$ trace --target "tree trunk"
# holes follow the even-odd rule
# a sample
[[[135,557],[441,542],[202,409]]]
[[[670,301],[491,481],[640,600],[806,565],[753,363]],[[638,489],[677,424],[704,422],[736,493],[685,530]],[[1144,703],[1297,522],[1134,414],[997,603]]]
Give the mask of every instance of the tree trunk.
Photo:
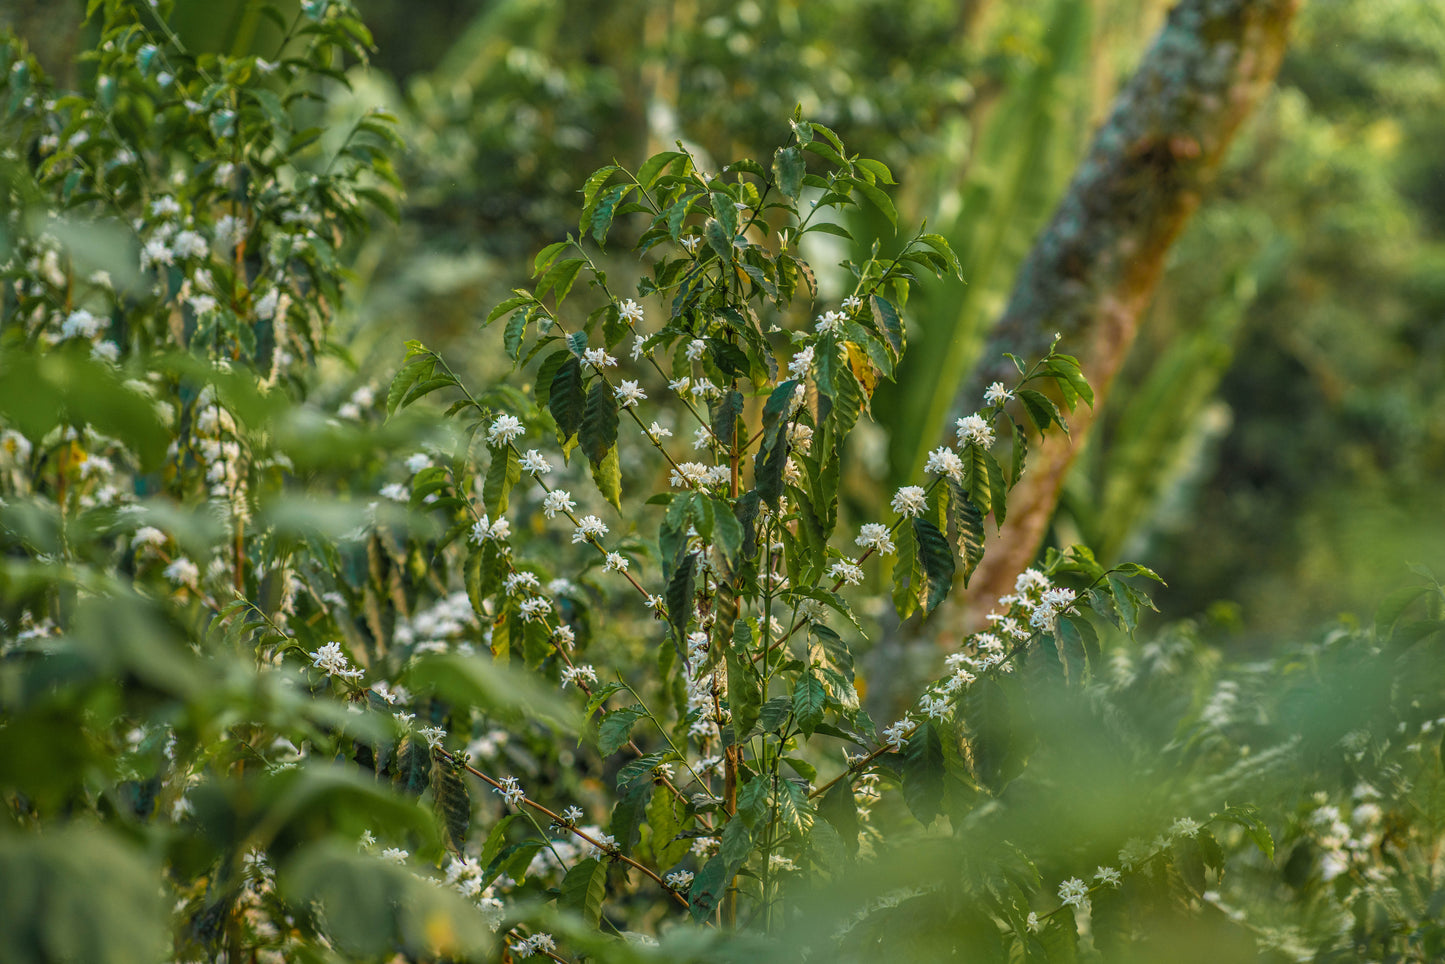
[[[957,595],[939,623],[941,645],[955,648],[962,633],[978,629],[997,596],[1011,591],[1016,574],[1033,561],[1051,518],[1065,475],[1134,339],[1143,312],[1151,300],[1169,248],[1199,204],[1240,125],[1260,101],[1276,75],[1299,0],[1181,0],[1100,129],[1058,209],[1022,266],[1008,305],[955,407],[967,413],[979,405],[983,387],[996,379],[1009,383],[1015,374],[1003,351],[1032,359],[1045,353],[1056,332],[1064,337],[1060,348],[1078,356],[1096,395],[1093,411],[1081,405],[1070,420],[1072,440],[1055,435],[1031,450],[1025,473],[1010,497],[1006,523],[988,543],[986,554],[966,592]]]

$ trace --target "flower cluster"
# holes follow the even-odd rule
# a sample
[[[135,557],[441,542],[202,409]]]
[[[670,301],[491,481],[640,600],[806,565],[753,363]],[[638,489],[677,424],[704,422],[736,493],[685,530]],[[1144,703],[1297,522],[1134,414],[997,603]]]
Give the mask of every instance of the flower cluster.
[[[346,679],[360,679],[364,674],[361,669],[352,667],[338,642],[333,641],[325,644],[317,650],[310,653],[313,667],[320,669],[328,675]]]

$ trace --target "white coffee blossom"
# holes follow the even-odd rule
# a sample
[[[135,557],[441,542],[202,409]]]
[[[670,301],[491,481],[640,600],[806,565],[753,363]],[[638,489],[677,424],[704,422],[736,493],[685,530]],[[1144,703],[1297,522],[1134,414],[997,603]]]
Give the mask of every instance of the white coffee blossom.
[[[1078,878],[1071,878],[1061,883],[1058,890],[1059,899],[1066,905],[1072,906],[1081,910],[1087,910],[1090,905],[1088,894],[1089,890],[1088,885]]]
[[[567,823],[575,825],[580,820],[584,818],[584,811],[580,808],[574,805],[568,807],[563,811],[562,816]]]
[[[203,236],[192,230],[186,230],[178,233],[171,242],[172,249],[176,255],[182,258],[198,258],[206,256],[209,251],[209,245]]]
[[[861,526],[859,534],[854,541],[856,545],[863,548],[874,548],[882,555],[892,554],[896,548],[890,537],[890,531],[889,527],[879,523],[866,523]]]
[[[357,679],[364,675],[361,669],[352,667],[338,642],[333,641],[325,644],[316,651],[310,652],[313,667],[320,669],[329,676],[335,676],[345,679]]]
[[[843,323],[847,320],[847,316],[842,312],[828,311],[818,317],[817,322],[814,327],[817,334],[824,334],[829,333],[841,336],[844,332]]]
[[[925,468],[926,472],[945,475],[957,482],[962,482],[964,470],[964,462],[957,453],[947,447],[940,447],[929,453]]]
[[[643,322],[644,318],[644,312],[642,307],[632,299],[628,299],[619,306],[619,314],[622,319],[635,324]]]
[[[200,576],[199,568],[195,563],[185,556],[179,556],[166,566],[162,573],[166,579],[178,586],[196,586]]]
[[[163,237],[151,237],[142,248],[140,260],[141,271],[155,265],[171,265],[174,261],[174,253]]]
[[[706,484],[709,474],[709,466],[696,462],[683,462],[670,472],[670,484],[674,487],[688,488]]]
[[[427,742],[429,749],[437,749],[442,748],[446,735],[445,729],[439,726],[430,726],[421,728],[417,732]]]
[[[510,522],[504,518],[499,518],[491,522],[484,513],[476,521],[471,529],[470,540],[473,544],[480,545],[488,541],[503,541],[510,536]]]
[[[923,714],[934,720],[940,720],[946,717],[951,709],[950,701],[945,698],[937,697],[926,693],[920,700],[920,709]]]
[[[534,572],[527,571],[519,571],[509,574],[504,581],[504,591],[509,595],[525,592],[537,592],[541,589],[540,581]]]
[[[671,437],[673,433],[668,429],[662,426],[654,420],[647,429],[647,433],[654,442],[657,442],[664,438]]]
[[[259,319],[268,320],[273,317],[278,306],[280,293],[278,288],[271,288],[254,304],[254,312]],[[360,404],[354,395],[351,402]]]
[[[409,855],[408,851],[397,848],[385,848],[380,855],[383,860],[398,864],[404,864]]]
[[[685,350],[685,357],[690,361],[697,361],[702,357],[706,350],[706,342],[700,338],[694,338],[688,344]]]
[[[410,473],[415,474],[433,465],[432,458],[425,453],[418,452],[408,457],[405,461],[405,465]]]
[[[556,516],[560,512],[567,513],[576,508],[576,504],[567,490],[555,489],[545,495],[543,502],[543,511],[545,516],[550,519]]]
[[[548,617],[553,613],[552,602],[544,597],[534,596],[522,600],[519,606],[519,611],[523,620],[527,622],[539,621]]]
[[[903,486],[898,489],[891,501],[891,506],[894,511],[902,515],[915,517],[921,515],[926,508],[926,492],[921,486]]]
[[[675,890],[682,890],[690,886],[694,878],[693,872],[687,870],[673,871],[665,876],[665,883]]]
[[[1116,887],[1120,887],[1122,882],[1120,871],[1113,867],[1099,866],[1094,877],[1095,881],[1101,884]]]
[[[618,363],[616,358],[607,353],[605,349],[598,348],[584,350],[583,361],[599,369],[607,367],[616,367]]]
[[[884,742],[900,752],[906,740],[917,729],[917,723],[907,715],[883,730]]]
[[[814,362],[814,350],[813,346],[807,346],[796,353],[790,361],[788,367],[790,375],[796,379],[806,378]]]
[[[854,561],[845,559],[834,563],[829,569],[827,574],[830,579],[839,580],[848,585],[857,585],[862,582],[864,575],[862,568]]]
[[[70,313],[62,325],[61,338],[66,339],[74,338],[89,339],[95,336],[105,325],[104,320],[97,317],[85,309],[79,309]]]
[[[627,572],[629,568],[630,564],[629,560],[621,554],[616,552],[608,552],[605,561],[605,570],[610,571]]]
[[[647,398],[646,393],[640,388],[638,380],[622,380],[619,387],[614,390],[615,396],[621,408],[631,408]]]
[[[500,782],[500,786],[494,788],[494,791],[502,796],[506,803],[514,807],[518,807],[525,798],[525,792],[520,786],[516,777],[509,776],[503,778]]]
[[[1001,382],[995,381],[986,389],[984,396],[984,400],[986,404],[996,406],[1004,403],[1013,397],[1013,393],[1005,388]]]
[[[957,436],[959,445],[968,444],[974,444],[986,449],[992,447],[995,441],[994,431],[987,419],[977,413],[956,420]]]
[[[521,461],[521,469],[535,476],[549,474],[554,468],[546,457],[536,449],[530,449],[524,455]]]
[[[584,664],[585,665],[569,666],[563,669],[561,675],[562,688],[566,688],[568,684],[580,685],[584,683],[595,684],[597,680],[595,669],[592,665]],[[582,816],[579,810],[578,817]]]
[[[585,542],[592,538],[600,538],[608,533],[608,528],[597,516],[588,514],[581,519],[575,528],[571,542],[576,544]]]
[[[518,957],[526,958],[540,952],[550,952],[555,950],[556,945],[550,934],[538,933],[508,947]]]
[[[814,435],[813,428],[806,424],[794,422],[788,426],[788,442],[799,452],[806,455],[810,453]]]
[[[524,427],[517,417],[505,414],[497,417],[488,430],[488,440],[493,447],[508,444],[524,433]]]
[[[850,312],[855,310],[861,306],[862,302],[860,298],[856,296],[850,295],[841,302],[843,308]]]
[[[167,537],[160,529],[150,526],[142,526],[137,529],[131,538],[132,547],[138,550],[143,549],[158,549],[164,547],[167,541]]]

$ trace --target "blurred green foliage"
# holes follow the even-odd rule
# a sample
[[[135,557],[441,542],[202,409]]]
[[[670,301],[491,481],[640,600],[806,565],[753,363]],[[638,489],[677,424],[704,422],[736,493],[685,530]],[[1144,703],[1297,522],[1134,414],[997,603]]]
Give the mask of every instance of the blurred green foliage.
[[[45,65],[87,92],[53,109],[23,100],[39,88],[37,65],[11,58],[0,101],[16,145],[56,138],[22,157],[0,154],[8,200],[1,243],[9,283],[0,335],[0,932],[18,961],[151,961],[287,945],[300,961],[489,954],[495,938],[473,906],[352,844],[364,830],[408,848],[415,864],[441,863],[456,817],[442,789],[455,786],[374,695],[329,682],[307,650],[337,635],[375,679],[405,679],[423,723],[447,720],[451,704],[484,708],[464,733],[477,760],[606,813],[617,775],[591,749],[574,743],[576,708],[521,683],[485,658],[423,655],[430,633],[460,647],[481,636],[457,589],[469,575],[446,567],[441,534],[398,506],[367,507],[423,441],[439,459],[458,440],[425,421],[380,420],[376,382],[395,368],[403,337],[421,335],[453,359],[490,405],[510,367],[498,331],[478,334],[478,322],[575,221],[578,184],[609,156],[631,164],[680,138],[702,158],[767,157],[794,105],[890,163],[903,220],[928,219],[963,255],[966,283],[909,304],[913,358],[873,408],[883,430],[859,429],[844,499],[869,504],[914,473],[1034,233],[1164,4],[1156,2],[368,3],[358,5],[379,34],[369,69],[348,68],[352,91],[321,79],[278,111],[249,54],[275,60],[300,6],[282,3],[279,24],[242,0],[179,0],[174,28],[190,50],[218,58],[186,63],[188,94],[213,70],[254,97],[235,119],[255,173],[278,193],[249,194],[250,184],[211,182],[235,131],[167,95],[151,67],[124,77],[113,132],[87,114],[115,51],[65,58],[58,26]],[[1431,0],[1338,0],[1308,4],[1276,91],[1182,241],[1129,367],[1086,446],[1052,536],[1091,543],[1105,561],[1141,557],[1168,578],[1167,614],[1209,617],[1035,654],[970,708],[970,727],[880,758],[885,791],[869,825],[825,798],[788,902],[796,916],[778,921],[769,944],[680,928],[620,870],[585,860],[560,885],[559,907],[511,905],[600,960],[796,959],[1437,960],[1443,955],[1440,586],[1423,569],[1410,581],[1408,558],[1445,566],[1445,15]],[[219,259],[220,320],[186,302],[187,272],[143,265],[147,206],[170,186],[207,228],[238,202],[263,211],[236,257]],[[218,509],[198,455],[168,450],[215,399],[235,414],[249,478],[247,603],[228,601],[230,571],[180,585],[161,563],[235,558],[236,507]],[[590,568],[558,593],[580,647],[630,666],[658,658]],[[490,793],[466,801],[480,865],[525,887],[536,845]],[[119,367],[62,345],[42,348],[61,316],[92,309]],[[251,323],[266,286],[289,292],[290,362],[282,364],[274,326]],[[684,854],[651,827],[682,823],[650,804],[638,851],[662,866]],[[812,254],[826,296],[837,297],[842,250],[820,245]],[[308,63],[322,77],[367,47],[328,33],[336,48]],[[372,107],[394,112],[406,147],[394,156],[389,129],[362,130]],[[598,935],[597,925],[662,934],[661,950]],[[880,216],[849,215],[857,237],[896,243]],[[1088,883],[1089,910],[1058,902],[1064,881]],[[1216,643],[1243,634],[1259,658],[1241,662]],[[132,542],[144,525],[164,530],[161,553]],[[151,354],[180,331],[196,355]],[[625,291],[636,278],[622,262],[602,261]],[[1376,616],[1304,628],[1344,609]],[[78,55],[99,39],[99,26],[75,34]],[[120,142],[144,145],[141,159],[114,156]],[[589,895],[604,877],[606,918]],[[1128,872],[1116,889],[1093,868]]]

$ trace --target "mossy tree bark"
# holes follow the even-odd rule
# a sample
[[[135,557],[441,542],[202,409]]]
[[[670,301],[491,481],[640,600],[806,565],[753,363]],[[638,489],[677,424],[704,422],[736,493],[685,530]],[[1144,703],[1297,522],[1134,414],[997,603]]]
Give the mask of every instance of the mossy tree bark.
[[[1003,351],[1034,359],[1045,353],[1056,332],[1063,335],[1062,348],[1078,356],[1097,397],[1092,411],[1081,405],[1070,420],[1072,439],[1054,435],[1032,450],[1023,478],[1010,496],[1007,522],[990,541],[984,559],[965,592],[956,593],[952,613],[939,621],[941,645],[956,647],[961,631],[976,630],[997,596],[1011,591],[1016,574],[1033,561],[1049,523],[1066,473],[1124,361],[1163,270],[1169,248],[1199,204],[1238,129],[1266,93],[1280,66],[1290,24],[1301,0],[1181,0],[1126,87],[1121,91],[1057,210],[1022,266],[1005,312],[992,331],[980,364],[955,402],[959,411],[974,411],[985,386],[996,379],[1009,383],[1015,374]]]

